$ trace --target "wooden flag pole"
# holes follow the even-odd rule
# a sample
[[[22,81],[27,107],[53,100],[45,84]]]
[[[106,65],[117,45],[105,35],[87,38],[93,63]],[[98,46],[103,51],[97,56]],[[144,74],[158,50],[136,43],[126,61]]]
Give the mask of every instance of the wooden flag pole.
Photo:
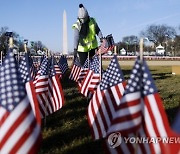
[[[139,54],[140,56],[141,65],[143,63],[143,42],[144,42],[144,39],[143,38],[140,39],[139,46],[140,46],[140,51],[139,51],[140,53]],[[135,154],[137,154],[138,153],[138,143],[135,144]],[[137,137],[138,136],[138,132],[136,132],[135,137]],[[141,71],[143,71],[141,70]],[[142,65],[141,66],[142,66]],[[142,68],[141,68],[142,69]],[[142,81],[141,81],[142,82]]]
[[[114,49],[114,55],[117,55],[117,46],[115,44]]]
[[[9,41],[9,48],[11,48],[12,50],[13,46],[13,38],[14,37],[10,36]]]
[[[90,55],[88,51],[88,68],[90,68]]]
[[[102,78],[102,55],[100,50],[99,54],[100,66],[99,70],[100,76],[100,82]]]
[[[143,38],[140,39],[140,45],[139,43],[140,47],[140,59],[142,63],[143,59]]]

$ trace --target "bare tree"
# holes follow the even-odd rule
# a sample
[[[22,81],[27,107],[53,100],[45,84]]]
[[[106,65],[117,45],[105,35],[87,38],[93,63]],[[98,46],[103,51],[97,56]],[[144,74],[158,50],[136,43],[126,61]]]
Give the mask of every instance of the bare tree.
[[[144,37],[146,37],[150,40],[154,42],[156,46],[160,44],[162,44],[166,42],[167,42],[168,39],[171,39],[175,37],[176,35],[176,33],[175,28],[165,25],[150,25],[150,27],[149,25],[145,31],[141,31],[140,35]]]
[[[127,42],[127,43],[132,45],[136,43],[134,42],[138,42],[138,37],[136,36],[133,35],[129,36],[123,37],[122,42]]]
[[[5,37],[5,33],[8,31],[8,27],[1,27],[0,34],[0,51],[4,51],[4,55],[7,49],[8,42],[6,41],[8,41],[6,35]]]
[[[133,35],[129,36],[123,37],[122,41],[123,42],[121,43],[125,45],[125,49],[128,51],[136,51],[137,49],[139,40],[137,36]]]

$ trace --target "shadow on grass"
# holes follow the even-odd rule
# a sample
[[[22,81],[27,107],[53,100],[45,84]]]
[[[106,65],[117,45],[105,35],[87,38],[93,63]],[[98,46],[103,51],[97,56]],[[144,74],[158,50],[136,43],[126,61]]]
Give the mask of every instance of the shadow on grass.
[[[43,139],[40,151],[39,153],[41,154],[48,153],[52,154],[55,153],[59,154],[64,153],[62,154],[69,153],[102,153],[102,144],[100,140],[98,141],[94,141],[91,137],[90,129],[88,124],[87,115],[87,110],[89,102],[87,100],[84,96],[80,94],[78,90],[77,85],[74,81],[69,80],[69,73],[68,71],[66,75],[61,81],[62,86],[64,93],[65,101],[65,105],[58,111],[52,114],[46,118],[46,126],[43,127]]]
[[[170,73],[156,73],[152,74],[154,80],[159,80],[160,78],[160,80],[164,79],[171,78],[172,74]]]
[[[56,128],[56,131],[48,137],[43,140],[43,143],[41,153],[80,153],[97,153],[99,150],[99,153],[102,153],[101,141],[97,141],[95,142],[91,139],[90,135],[90,131],[87,123],[87,119],[84,118],[80,123],[77,118],[76,121],[74,121],[73,127],[69,128],[65,128],[61,129],[62,128]],[[88,150],[87,148],[88,146]],[[56,152],[55,151],[56,148]]]

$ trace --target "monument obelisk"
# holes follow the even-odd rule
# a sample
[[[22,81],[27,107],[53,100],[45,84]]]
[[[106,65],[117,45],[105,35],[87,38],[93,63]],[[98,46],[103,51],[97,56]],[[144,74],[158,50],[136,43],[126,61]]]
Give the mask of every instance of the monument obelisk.
[[[67,19],[66,12],[64,9],[63,16],[63,54],[66,54],[67,56],[68,50],[68,45],[67,32]]]

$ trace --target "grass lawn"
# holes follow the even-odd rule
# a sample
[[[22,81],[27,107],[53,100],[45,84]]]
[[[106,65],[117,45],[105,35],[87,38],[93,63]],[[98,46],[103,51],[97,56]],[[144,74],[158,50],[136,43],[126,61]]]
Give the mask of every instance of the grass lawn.
[[[64,90],[65,100],[65,105],[63,108],[51,115],[46,118],[46,124],[43,120],[43,126],[42,130],[43,138],[42,144],[39,153],[42,154],[72,154],[70,153],[77,154],[90,154],[94,153],[98,154],[103,153],[103,141],[101,140],[96,141],[92,140],[90,131],[86,115],[87,111],[88,104],[87,100],[84,96],[79,93],[76,83],[67,79],[70,72],[69,70],[61,82]],[[167,66],[151,66],[150,69],[160,94],[163,100],[164,105],[170,124],[172,124],[180,102],[180,75],[175,76],[171,74],[171,67]],[[122,70],[126,79],[128,79],[131,72],[132,67],[128,66],[121,66]]]

